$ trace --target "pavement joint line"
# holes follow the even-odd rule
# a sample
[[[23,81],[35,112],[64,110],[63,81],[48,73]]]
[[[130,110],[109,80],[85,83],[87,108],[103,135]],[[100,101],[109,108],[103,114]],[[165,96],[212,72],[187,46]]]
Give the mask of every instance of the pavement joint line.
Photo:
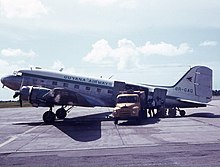
[[[37,126],[30,129],[29,129],[21,134],[16,135],[11,137],[6,141],[0,144],[0,148],[12,142],[17,139],[17,138],[22,136],[34,130],[44,124],[45,123],[41,123],[41,124]]]
[[[11,137],[6,141],[1,144],[0,143],[0,148],[10,143],[18,138],[18,136],[13,136]]]
[[[49,153],[64,151],[73,152],[87,151],[85,150],[90,151],[105,150],[109,150],[126,149],[131,149],[147,147],[156,148],[161,144],[152,144],[154,145],[150,144],[151,145],[145,144],[140,144],[138,145],[125,145],[117,146],[107,147],[91,148],[84,148],[68,149],[70,148],[66,149],[60,149],[52,150],[54,149],[48,150],[38,150],[24,151],[26,150],[18,151],[20,150],[16,151],[10,151],[0,152],[0,156],[2,154],[6,154],[23,153],[42,153],[40,152]],[[173,146],[180,146],[180,147],[184,145],[180,144],[176,144],[174,145],[170,145]],[[195,145],[194,143],[193,145]],[[167,151],[166,149],[165,151]]]
[[[123,145],[125,145],[124,141],[120,133],[117,125],[115,125],[115,127],[121,140]]]
[[[198,122],[199,122],[203,124],[207,124],[206,125],[215,127],[220,128],[220,126],[212,124],[213,123],[208,123],[204,121],[195,119],[196,118],[192,118],[190,119]]]
[[[49,150],[42,150],[22,151],[12,151],[0,152],[0,157],[2,153],[3,154],[15,154],[19,153],[20,154],[24,154],[47,153],[57,153],[65,151],[70,152],[82,152],[87,150],[88,151],[108,150],[114,151],[115,150],[122,150],[117,154],[126,154],[128,153],[124,153],[124,149],[132,149],[149,147],[156,150],[153,151],[153,153],[157,153],[158,151],[163,152],[170,153],[177,152],[172,150],[170,151],[166,149],[162,150],[161,149],[157,149],[159,145],[139,145],[137,146],[121,146],[107,147],[93,148],[74,149],[76,150],[69,149],[65,149]],[[183,144],[179,144],[175,145],[171,144],[170,146],[172,147],[173,146],[185,147],[185,145]],[[205,149],[205,151],[215,151],[219,152],[220,151],[216,148],[217,149]],[[180,150],[183,152],[187,152],[193,149],[189,147],[188,149]],[[192,145],[196,146],[197,145],[202,145],[200,144],[187,144],[188,146]],[[78,155],[81,156],[83,155]],[[143,152],[145,152],[144,150]],[[77,155],[76,156],[77,158]]]

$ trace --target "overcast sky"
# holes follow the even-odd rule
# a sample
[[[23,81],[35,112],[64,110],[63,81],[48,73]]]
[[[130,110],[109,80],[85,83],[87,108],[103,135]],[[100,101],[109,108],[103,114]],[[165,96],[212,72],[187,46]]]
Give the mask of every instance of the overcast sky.
[[[122,80],[137,83],[144,83],[164,85],[172,85],[191,67],[197,65],[204,65],[213,69],[214,73],[214,89],[220,89],[220,0],[195,0],[197,1],[185,0],[180,1],[172,0],[66,0],[62,1],[54,0],[0,0],[0,77],[9,74],[16,70],[33,67],[41,67],[45,69],[52,69],[57,71],[64,66],[64,72],[83,75],[107,78],[113,75],[113,79]],[[1,99],[11,99],[13,92],[5,88],[0,90]]]

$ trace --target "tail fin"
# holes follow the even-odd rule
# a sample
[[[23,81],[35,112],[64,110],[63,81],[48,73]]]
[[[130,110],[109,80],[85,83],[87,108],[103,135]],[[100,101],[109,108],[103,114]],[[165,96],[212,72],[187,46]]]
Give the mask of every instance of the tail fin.
[[[212,97],[212,71],[210,68],[203,66],[195,66],[190,69],[169,91],[171,94],[182,99],[190,100],[199,102],[206,103],[210,102]]]

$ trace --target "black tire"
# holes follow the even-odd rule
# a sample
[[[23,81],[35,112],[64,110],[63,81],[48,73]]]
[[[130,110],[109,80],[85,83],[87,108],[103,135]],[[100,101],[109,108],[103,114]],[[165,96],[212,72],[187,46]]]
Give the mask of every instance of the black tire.
[[[141,124],[142,120],[140,117],[138,117],[135,119],[136,123],[137,124]]]
[[[60,108],[56,111],[56,115],[58,119],[64,119],[66,117],[67,113],[65,109],[64,108]]]
[[[186,113],[185,110],[180,110],[179,112],[181,117],[184,117]]]
[[[140,110],[139,113],[138,117],[136,119],[136,123],[139,124],[142,122],[143,118],[143,110]]]
[[[159,108],[157,111],[157,116],[160,118],[165,118],[167,114],[166,109],[164,108]]]
[[[50,124],[54,123],[56,117],[54,113],[52,111],[48,111],[44,113],[43,116],[43,121],[48,124]]]
[[[170,108],[168,111],[168,117],[172,118],[176,117],[176,109],[174,108]]]

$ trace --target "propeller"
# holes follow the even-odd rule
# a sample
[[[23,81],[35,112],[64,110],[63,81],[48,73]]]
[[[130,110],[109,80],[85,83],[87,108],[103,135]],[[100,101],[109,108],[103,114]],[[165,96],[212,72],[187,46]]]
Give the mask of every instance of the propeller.
[[[24,82],[23,78],[22,80],[19,91],[15,91],[15,95],[14,93],[13,98],[19,97],[19,102],[21,108],[22,106],[22,101],[21,96],[21,92],[23,84],[23,80]]]
[[[19,97],[19,102],[21,108],[22,106],[22,100],[20,95]]]
[[[15,98],[19,96],[20,95],[20,91],[16,91],[14,95],[13,94],[13,98]]]
[[[13,94],[13,98],[19,97],[19,102],[21,108],[22,106],[22,102],[21,95],[20,91],[16,91],[14,95]]]

